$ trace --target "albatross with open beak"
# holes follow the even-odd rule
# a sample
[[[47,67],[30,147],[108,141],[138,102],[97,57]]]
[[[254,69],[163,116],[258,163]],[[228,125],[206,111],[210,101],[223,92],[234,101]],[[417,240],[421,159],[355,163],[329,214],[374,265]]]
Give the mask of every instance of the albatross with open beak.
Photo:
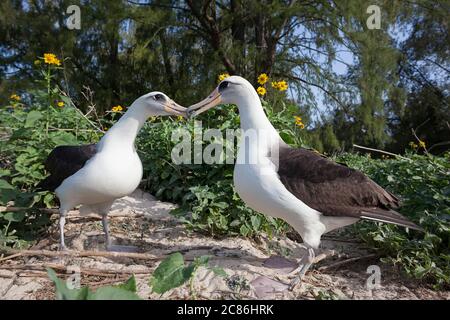
[[[306,253],[299,262],[298,275],[290,284],[291,291],[302,279],[315,258],[315,249],[318,249],[322,235],[332,230],[349,225],[363,219],[395,224],[413,229],[421,229],[393,209],[399,206],[399,199],[385,190],[361,172],[336,163],[314,152],[302,148],[296,149],[286,145],[266,116],[256,91],[248,81],[238,76],[232,76],[222,81],[216,89],[204,100],[188,108],[187,113],[189,117],[195,116],[219,104],[234,104],[238,106],[242,132],[234,173],[234,187],[244,202],[253,209],[267,215],[283,219],[293,227],[301,236],[307,249]]]
[[[127,111],[114,126],[110,128],[98,143],[78,146],[58,146],[50,153],[44,166],[50,175],[38,184],[37,189],[54,191],[60,202],[60,249],[66,249],[64,238],[64,230],[66,213],[77,205],[82,205],[89,211],[99,213],[102,217],[102,221],[106,239],[106,248],[111,249],[107,215],[114,200],[130,194],[137,188],[141,180],[143,172],[142,164],[134,146],[135,138],[149,116],[185,115],[185,108],[176,103],[163,93],[159,92],[151,92],[140,97],[134,101]]]

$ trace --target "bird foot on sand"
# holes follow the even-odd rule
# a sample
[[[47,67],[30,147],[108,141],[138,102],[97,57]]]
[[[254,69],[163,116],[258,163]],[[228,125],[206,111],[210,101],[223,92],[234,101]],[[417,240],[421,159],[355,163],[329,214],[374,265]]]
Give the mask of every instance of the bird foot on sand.
[[[289,291],[293,291],[295,288],[296,287],[301,284],[302,280],[299,276],[296,276],[291,282],[289,285],[288,289]]]

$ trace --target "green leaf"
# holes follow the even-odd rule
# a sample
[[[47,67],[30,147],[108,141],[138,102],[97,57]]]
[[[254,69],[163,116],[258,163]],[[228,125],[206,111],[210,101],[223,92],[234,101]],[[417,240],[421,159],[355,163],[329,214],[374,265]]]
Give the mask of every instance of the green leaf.
[[[60,131],[59,132],[55,132],[50,135],[51,140],[56,146],[61,145],[77,145],[78,143],[76,138],[72,133]]]
[[[295,141],[290,133],[284,131],[280,131],[282,132],[279,132],[280,136],[284,142],[286,142],[288,144],[294,144],[295,142]]]
[[[21,194],[16,190],[6,189],[2,189],[0,193],[0,204],[5,205],[10,201],[14,200]]]
[[[248,227],[246,225],[242,225],[240,228],[240,233],[242,236],[246,236],[248,235],[250,231]]]
[[[132,275],[126,282],[122,284],[116,285],[113,287],[123,289],[134,293],[137,291],[136,282],[134,275]]]
[[[33,110],[28,113],[25,123],[25,128],[33,127],[35,125],[36,121],[41,120],[39,119],[43,118],[43,114],[39,111]]]
[[[21,211],[17,211],[19,212],[8,212],[3,215],[3,218],[8,221],[14,222],[18,222],[22,221],[25,217],[25,212]]]
[[[200,266],[205,266],[208,264],[210,257],[208,255],[204,255],[199,257],[194,260],[197,267]]]
[[[261,223],[261,220],[259,216],[253,215],[255,216],[251,216],[251,223],[254,231],[258,231],[260,227]]]
[[[122,287],[112,286],[105,286],[107,287],[102,287],[98,289],[93,293],[89,293],[86,300],[141,300],[141,298],[135,293]]]
[[[50,208],[51,207],[51,203],[54,198],[53,194],[52,193],[48,193],[44,196],[43,201],[47,208]]]
[[[193,263],[187,267],[185,267],[183,256],[178,252],[170,255],[162,261],[154,272],[152,277],[150,280],[150,285],[153,291],[157,293],[163,294],[169,290],[180,286],[186,282],[191,276],[194,270]]]
[[[1,179],[0,180],[0,190],[3,189],[8,189],[12,190],[15,188],[5,180]]]
[[[87,286],[80,289],[69,289],[66,284],[66,282],[58,278],[54,270],[50,268],[47,268],[47,273],[49,278],[54,282],[56,289],[56,299],[61,300],[86,300],[89,294],[89,290]]]
[[[0,169],[0,177],[6,176],[10,176],[11,175],[11,171],[6,169]]]

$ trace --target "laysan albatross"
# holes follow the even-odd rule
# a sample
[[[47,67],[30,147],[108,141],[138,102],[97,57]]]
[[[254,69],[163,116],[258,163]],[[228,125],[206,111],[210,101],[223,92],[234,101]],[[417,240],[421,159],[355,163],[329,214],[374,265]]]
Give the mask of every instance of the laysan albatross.
[[[363,219],[395,224],[413,229],[421,229],[398,212],[391,210],[399,207],[399,199],[381,187],[361,172],[334,162],[312,151],[290,147],[283,141],[266,116],[256,91],[248,81],[238,76],[231,76],[222,81],[214,91],[205,99],[187,109],[188,117],[193,117],[219,104],[236,104],[239,110],[242,134],[234,171],[234,187],[244,202],[253,209],[269,216],[281,218],[291,225],[301,236],[308,251],[299,262],[298,275],[290,284],[291,290],[299,283],[314,260],[315,254],[314,250],[319,247],[321,236],[329,231],[352,224]]]
[[[114,200],[132,193],[140,183],[143,172],[142,164],[134,145],[135,139],[139,131],[150,116],[162,116],[171,115],[186,116],[185,108],[176,103],[163,93],[159,92],[151,92],[136,99],[122,117],[106,133],[97,144],[92,144],[77,146],[57,146],[49,155],[44,166],[50,175],[38,184],[36,189],[54,191],[60,202],[60,249],[66,249],[64,238],[65,215],[68,211],[79,205],[83,205],[85,211],[95,212],[101,214],[107,249],[111,248],[107,216]]]

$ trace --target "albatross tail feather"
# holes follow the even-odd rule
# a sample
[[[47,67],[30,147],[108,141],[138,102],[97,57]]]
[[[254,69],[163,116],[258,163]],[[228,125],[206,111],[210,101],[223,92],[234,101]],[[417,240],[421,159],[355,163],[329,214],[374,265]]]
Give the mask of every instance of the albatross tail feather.
[[[378,208],[370,208],[362,210],[360,218],[362,219],[375,221],[393,224],[420,231],[424,231],[424,229],[409,220],[399,213],[393,210],[385,210]]]

